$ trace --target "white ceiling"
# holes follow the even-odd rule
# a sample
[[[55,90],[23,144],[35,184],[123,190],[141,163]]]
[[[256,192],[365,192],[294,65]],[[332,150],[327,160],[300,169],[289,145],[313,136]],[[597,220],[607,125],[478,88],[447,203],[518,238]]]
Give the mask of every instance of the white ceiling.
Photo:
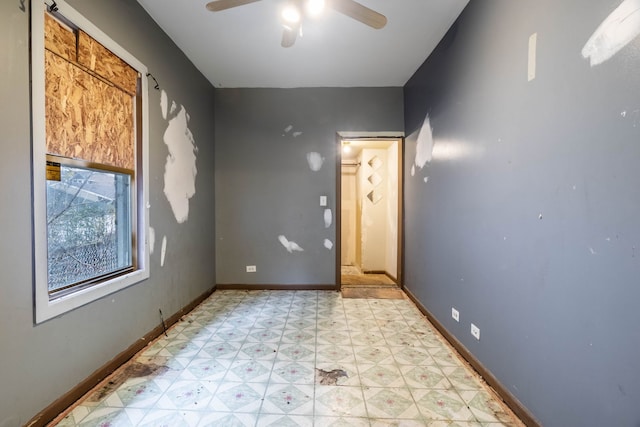
[[[280,88],[303,87],[402,87],[428,56],[463,9],[469,0],[357,0],[362,4],[385,15],[389,21],[383,29],[376,30],[330,9],[316,21],[307,20],[303,21],[303,36],[290,48],[281,47],[282,29],[279,12],[285,0],[266,0],[218,12],[210,12],[204,7],[209,0],[137,0],[215,87],[273,87]]]

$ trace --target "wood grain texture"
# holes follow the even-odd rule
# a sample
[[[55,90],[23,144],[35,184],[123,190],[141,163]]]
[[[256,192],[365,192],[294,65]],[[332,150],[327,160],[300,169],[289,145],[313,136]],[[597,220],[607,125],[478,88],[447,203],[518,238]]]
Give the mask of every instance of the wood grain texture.
[[[100,76],[111,82],[123,90],[131,95],[135,95],[138,75],[137,71],[116,55],[81,30],[78,30],[78,62]]]
[[[48,51],[45,51],[45,83],[46,145],[48,153],[133,170],[135,169],[134,108],[134,97],[114,86],[90,74],[76,65]]]
[[[57,20],[48,14],[45,14],[45,48],[50,51],[70,61],[76,61],[76,34],[69,28],[63,25]]]

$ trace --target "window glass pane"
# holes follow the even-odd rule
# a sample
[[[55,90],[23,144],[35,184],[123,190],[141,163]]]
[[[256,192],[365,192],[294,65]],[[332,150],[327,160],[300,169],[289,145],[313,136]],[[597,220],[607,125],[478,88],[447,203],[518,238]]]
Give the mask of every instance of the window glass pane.
[[[60,181],[47,180],[47,186],[48,288],[50,293],[72,285],[79,284],[132,266],[131,199],[131,177],[125,174],[65,166],[61,165]]]

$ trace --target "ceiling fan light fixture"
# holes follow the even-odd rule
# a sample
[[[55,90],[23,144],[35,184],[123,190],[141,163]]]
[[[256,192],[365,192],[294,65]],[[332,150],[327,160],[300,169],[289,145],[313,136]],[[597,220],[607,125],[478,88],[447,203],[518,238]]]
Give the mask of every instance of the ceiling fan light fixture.
[[[306,3],[306,8],[307,14],[311,17],[316,17],[321,16],[325,8],[326,2],[325,0],[308,0]]]
[[[301,13],[297,6],[293,4],[287,4],[283,9],[281,15],[285,25],[290,24],[294,25],[300,22],[301,18]]]

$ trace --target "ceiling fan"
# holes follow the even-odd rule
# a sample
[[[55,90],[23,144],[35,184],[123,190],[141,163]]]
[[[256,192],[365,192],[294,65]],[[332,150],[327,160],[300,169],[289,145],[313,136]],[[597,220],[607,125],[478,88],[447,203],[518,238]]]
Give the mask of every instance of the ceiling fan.
[[[383,15],[353,0],[289,0],[282,12],[282,24],[284,28],[281,45],[284,47],[290,47],[294,45],[298,34],[301,34],[301,24],[303,16],[310,16],[319,15],[327,5],[337,11],[375,29],[381,29],[387,24],[387,18]],[[216,12],[260,1],[262,0],[216,0],[208,2],[206,7],[209,11]]]

